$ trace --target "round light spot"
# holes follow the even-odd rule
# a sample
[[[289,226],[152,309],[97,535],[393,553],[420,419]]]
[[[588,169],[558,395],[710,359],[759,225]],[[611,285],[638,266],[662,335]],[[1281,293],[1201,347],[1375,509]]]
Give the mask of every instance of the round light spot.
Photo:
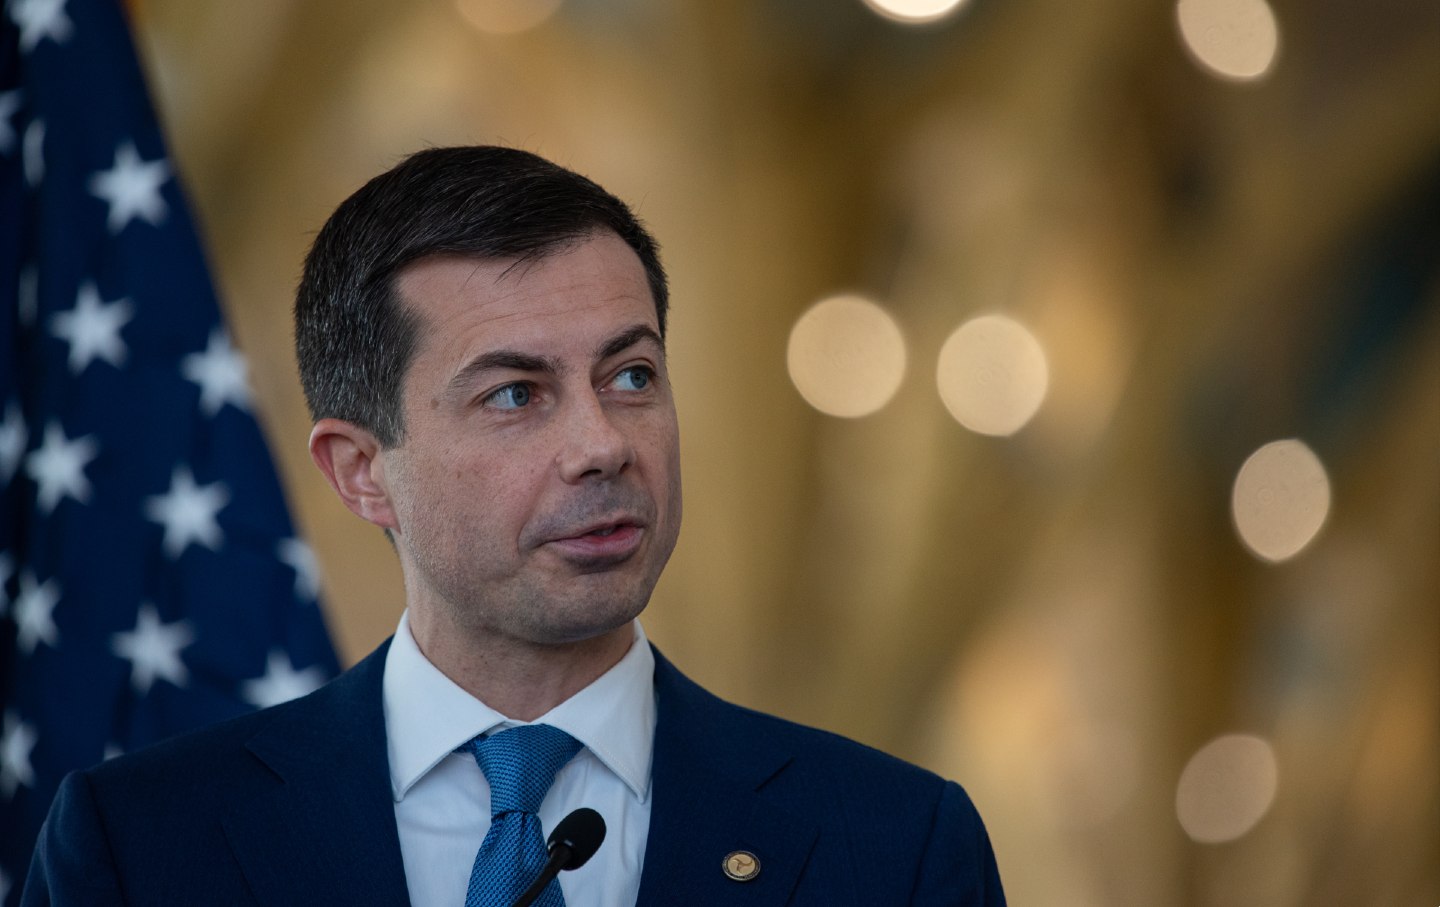
[[[867,6],[885,18],[908,24],[928,24],[939,20],[951,14],[961,6],[964,0],[864,0]]]
[[[514,34],[534,28],[550,18],[561,5],[562,0],[456,0],[456,7],[462,17],[476,29],[489,34]]]
[[[986,315],[971,320],[956,330],[942,346],[937,369],[937,385],[942,400],[953,417],[966,427],[981,434],[1003,436],[1014,434],[1034,416],[1044,399],[1048,388],[1048,365],[1043,349],[1031,332],[1017,321],[1001,315]]]
[[[856,296],[836,296],[815,304],[798,319],[790,334],[786,359],[792,382],[808,403],[828,415],[844,417],[865,416],[882,408],[897,391],[905,371],[906,351],[903,337],[893,318],[875,303]]]
[[[1280,562],[1296,555],[1314,539],[1324,524],[1330,508],[1331,492],[1325,469],[1316,455],[1302,441],[1291,439],[1272,442],[1261,447],[1246,460],[1237,474],[1232,495],[1232,512],[1239,536],[1250,550],[1265,561]]]
[[[1265,740],[1252,735],[1234,734],[1219,737],[1204,746],[1190,760],[1182,773],[1177,787],[1176,806],[1178,820],[1185,831],[1193,840],[1203,843],[1219,843],[1236,839],[1250,831],[1271,807],[1277,789],[1278,769],[1272,748]]]
[[[1222,78],[1241,81],[1258,79],[1270,71],[1278,55],[1279,37],[1276,19],[1266,0],[1179,0],[1176,10],[1180,34],[1192,57],[1207,70]]]

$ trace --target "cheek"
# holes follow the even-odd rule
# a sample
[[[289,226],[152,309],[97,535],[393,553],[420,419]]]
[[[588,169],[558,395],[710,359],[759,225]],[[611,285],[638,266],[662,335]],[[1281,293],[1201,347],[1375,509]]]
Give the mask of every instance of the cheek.
[[[669,479],[670,506],[677,532],[679,526],[681,515],[683,511],[683,498],[680,462],[677,449],[672,461]]]
[[[510,456],[477,456],[473,452],[468,456],[447,461],[443,466],[443,486],[434,492],[435,506],[464,512],[467,517],[485,520],[497,526],[523,523],[545,478],[546,463],[537,455],[517,452]]]
[[[490,485],[495,471],[459,445],[448,445],[440,449],[433,449],[425,456],[415,456],[407,463],[402,479],[407,516],[418,526],[429,525],[441,533],[472,520],[498,490]]]
[[[648,480],[655,494],[664,496],[668,511],[678,520],[681,507],[681,468],[679,439],[674,423],[670,422],[649,436],[644,451],[645,460],[650,466]]]

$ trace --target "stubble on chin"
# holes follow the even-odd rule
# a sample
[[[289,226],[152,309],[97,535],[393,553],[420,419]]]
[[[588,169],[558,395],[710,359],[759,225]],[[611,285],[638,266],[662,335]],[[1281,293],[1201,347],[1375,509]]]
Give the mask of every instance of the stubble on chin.
[[[589,574],[570,578],[569,585],[579,587],[563,591],[530,589],[511,590],[509,595],[480,598],[462,594],[443,597],[437,608],[441,622],[450,625],[450,631],[468,643],[488,648],[498,644],[540,648],[566,648],[602,638],[630,624],[648,604],[653,582],[645,582],[628,589],[604,588],[606,581],[621,578],[602,574]]]

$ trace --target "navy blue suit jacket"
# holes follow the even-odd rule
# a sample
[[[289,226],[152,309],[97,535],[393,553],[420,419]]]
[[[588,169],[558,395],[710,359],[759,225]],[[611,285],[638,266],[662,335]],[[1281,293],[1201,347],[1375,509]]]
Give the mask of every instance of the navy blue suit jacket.
[[[42,832],[21,903],[31,905],[405,905],[408,897],[391,796],[381,690],[386,644],[350,671],[309,696],[114,759],[65,779]],[[725,703],[690,681],[656,653],[657,724],[652,775],[652,815],[638,904],[882,907],[895,905],[1002,905],[1004,901],[990,844],[978,814],[959,785],[851,741]],[[762,864],[755,878],[741,883],[725,877],[721,862],[734,850],[750,850]]]

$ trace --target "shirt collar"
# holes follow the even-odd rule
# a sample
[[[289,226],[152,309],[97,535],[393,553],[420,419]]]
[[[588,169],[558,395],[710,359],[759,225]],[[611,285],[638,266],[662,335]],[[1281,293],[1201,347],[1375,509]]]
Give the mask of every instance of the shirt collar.
[[[393,799],[398,803],[417,782],[454,750],[477,735],[527,723],[509,719],[466,692],[435,667],[419,649],[410,630],[407,613],[402,614],[385,662],[382,688]],[[586,687],[533,722],[555,726],[573,736],[642,801],[648,797],[655,722],[654,657],[640,623],[635,620],[633,644],[619,662]]]

